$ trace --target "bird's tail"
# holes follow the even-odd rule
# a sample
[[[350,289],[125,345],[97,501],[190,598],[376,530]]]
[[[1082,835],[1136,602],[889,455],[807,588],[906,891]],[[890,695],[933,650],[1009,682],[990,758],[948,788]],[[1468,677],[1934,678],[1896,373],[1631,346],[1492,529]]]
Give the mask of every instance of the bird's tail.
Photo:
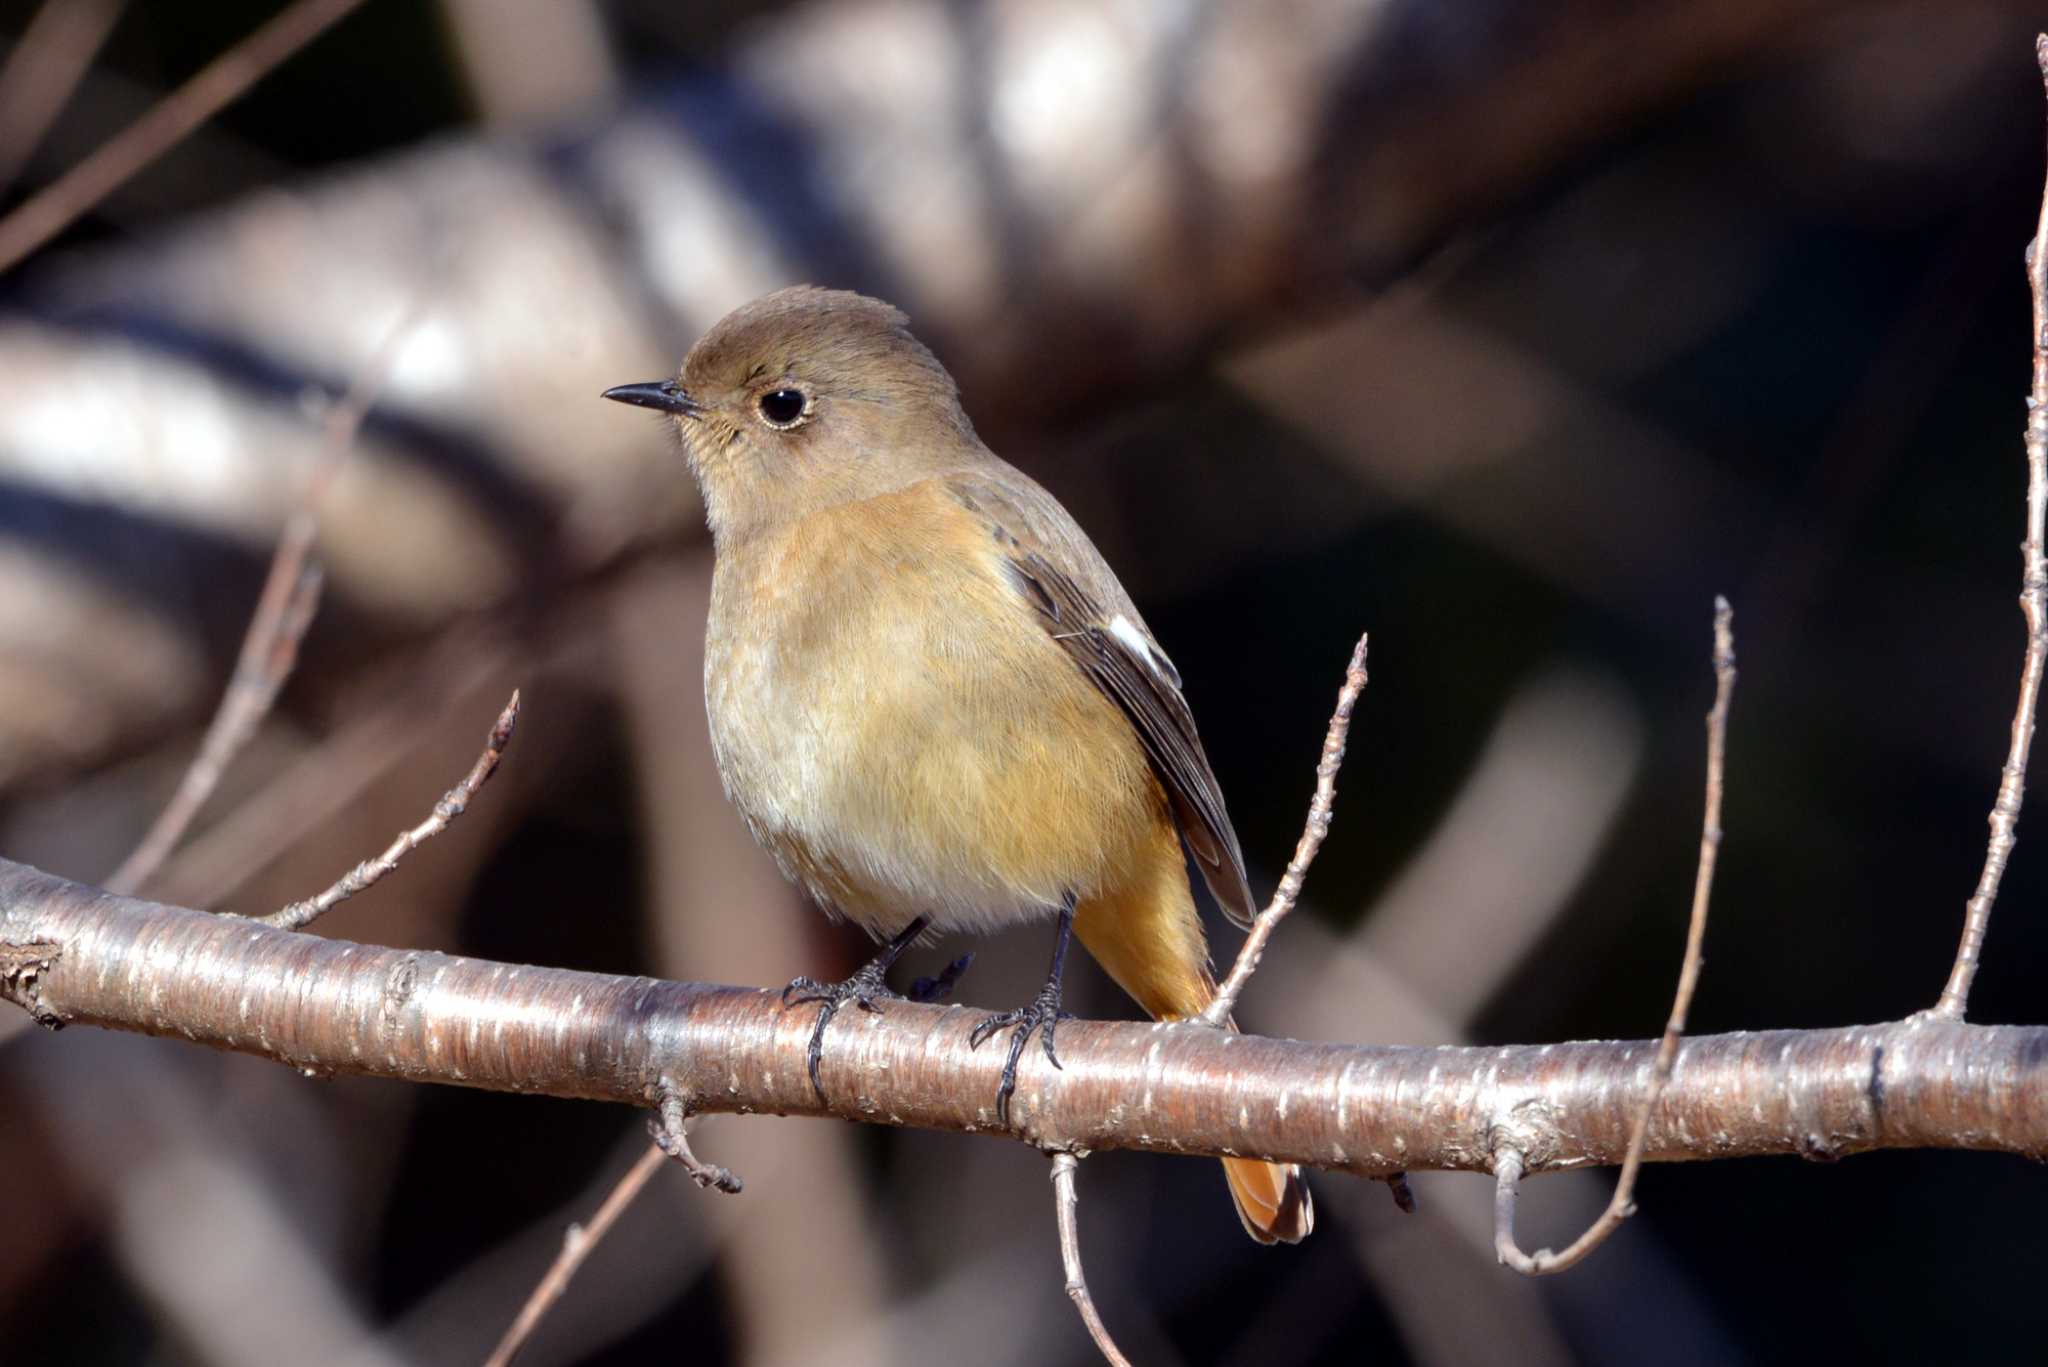
[[[1301,1168],[1297,1165],[1266,1162],[1258,1159],[1226,1158],[1221,1160],[1228,1187],[1244,1230],[1259,1244],[1298,1243],[1314,1229],[1314,1208]],[[1234,1020],[1228,1027],[1235,1032]]]
[[[1297,1165],[1272,1163],[1251,1159],[1227,1158],[1222,1160],[1225,1177],[1240,1219],[1248,1235],[1263,1244],[1300,1242],[1314,1227],[1314,1207],[1300,1169]]]
[[[1123,888],[1084,900],[1077,908],[1073,932],[1110,975],[1151,1017],[1167,1022],[1197,1015],[1215,996],[1206,947],[1190,893],[1177,835],[1166,825],[1152,864]],[[1299,1242],[1314,1225],[1313,1204],[1299,1166],[1245,1158],[1222,1159],[1229,1190],[1247,1234],[1262,1244]]]

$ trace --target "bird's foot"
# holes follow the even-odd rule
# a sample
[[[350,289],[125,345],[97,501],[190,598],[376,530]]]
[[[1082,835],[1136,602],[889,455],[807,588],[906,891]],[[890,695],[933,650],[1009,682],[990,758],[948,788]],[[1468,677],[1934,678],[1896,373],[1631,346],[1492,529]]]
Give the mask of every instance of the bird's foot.
[[[1045,985],[1031,1003],[1019,1008],[992,1015],[976,1025],[970,1035],[970,1046],[975,1048],[1003,1029],[1015,1027],[997,1094],[998,1121],[1007,1126],[1009,1122],[1009,1103],[1015,1089],[1018,1064],[1023,1050],[1032,1032],[1037,1031],[1047,1058],[1055,1068],[1062,1068],[1055,1049],[1055,1026],[1061,1018],[1070,1018],[1060,1010],[1062,997],[1059,981],[1055,978]]]
[[[797,977],[782,990],[784,1008],[814,1002],[822,1004],[808,1047],[807,1068],[810,1081],[820,1098],[825,1097],[819,1076],[823,1037],[827,1026],[842,1006],[850,1001],[864,1011],[879,1012],[881,1000],[901,998],[886,985],[885,974],[895,955],[884,955],[870,961],[846,980],[836,983],[823,983],[808,977]]]
[[[956,984],[973,960],[974,954],[970,952],[953,960],[938,975],[930,977],[921,976],[914,980],[907,996],[910,1001],[921,1003],[929,1003],[941,1001],[948,997]]]

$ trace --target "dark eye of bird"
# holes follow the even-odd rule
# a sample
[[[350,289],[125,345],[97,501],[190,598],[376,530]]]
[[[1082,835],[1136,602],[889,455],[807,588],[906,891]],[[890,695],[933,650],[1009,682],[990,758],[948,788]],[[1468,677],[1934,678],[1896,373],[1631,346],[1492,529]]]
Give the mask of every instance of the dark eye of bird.
[[[759,401],[760,412],[769,423],[778,427],[790,426],[804,413],[805,397],[801,391],[790,388],[783,388],[764,394]]]

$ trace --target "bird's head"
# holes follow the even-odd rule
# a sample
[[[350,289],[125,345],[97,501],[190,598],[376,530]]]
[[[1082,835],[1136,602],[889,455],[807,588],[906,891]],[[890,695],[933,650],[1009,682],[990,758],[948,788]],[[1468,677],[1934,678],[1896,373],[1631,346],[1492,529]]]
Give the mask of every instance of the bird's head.
[[[958,466],[979,447],[950,374],[910,332],[905,315],[889,304],[854,293],[801,286],[763,296],[725,316],[690,350],[675,380],[625,385],[606,391],[605,397],[669,414],[703,495],[712,532],[721,540],[788,524],[815,510],[880,494]]]

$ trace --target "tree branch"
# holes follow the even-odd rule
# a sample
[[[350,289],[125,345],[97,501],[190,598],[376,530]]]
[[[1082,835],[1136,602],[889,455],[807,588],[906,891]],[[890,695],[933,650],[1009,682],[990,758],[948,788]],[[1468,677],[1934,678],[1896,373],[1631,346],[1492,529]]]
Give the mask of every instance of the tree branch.
[[[2019,601],[2026,625],[2026,648],[2007,755],[1991,813],[1986,858],[1966,910],[1965,923],[1950,974],[1931,1014],[1956,1021],[1963,1018],[2002,877],[2017,839],[2017,829],[2044,668],[2048,668],[2048,559],[2044,559],[2044,522],[2048,522],[2048,245],[2048,182],[2044,186],[2036,232],[2025,253],[2033,323],[2032,368],[2024,442],[2027,463],[2026,534],[2022,546],[2023,573]],[[2048,86],[2048,33],[2036,38],[2036,59]]]
[[[1054,1187],[1055,1213],[1067,1294],[1074,1304],[1092,1341],[1111,1367],[1132,1367],[1109,1333],[1089,1292],[1079,1245],[1078,1216],[1078,1196],[1075,1179],[1079,1160],[1071,1151],[1052,1154],[1051,1174]]]
[[[45,1020],[179,1036],[321,1073],[353,1073],[654,1106],[669,1085],[692,1112],[775,1112],[1019,1138],[1042,1148],[1252,1155],[1375,1176],[1416,1169],[1489,1171],[1501,1142],[1513,1142],[1530,1172],[1620,1163],[1654,1070],[1655,1042],[1602,1042],[1486,1048],[1392,1048],[1236,1036],[1192,1026],[1076,1021],[1062,1028],[1064,1071],[1026,1064],[1006,1131],[992,1113],[1000,1059],[967,1047],[976,1011],[899,1002],[852,1018],[824,1059],[822,1100],[804,1075],[809,1013],[782,1011],[771,991],[573,972],[358,945],[112,895],[0,860],[0,945],[33,946],[34,971],[0,978],[0,993]],[[1923,1018],[1876,1026],[1734,1034],[1687,1039],[1643,1137],[1645,1162],[1775,1154],[1830,1158],[1873,1149],[1923,1147],[2002,1151],[2048,1160],[2048,1027],[1983,1027]]]
[[[399,833],[381,854],[360,863],[315,897],[294,902],[274,913],[259,919],[265,924],[288,930],[302,930],[335,906],[365,890],[396,869],[402,859],[430,839],[438,835],[466,811],[470,802],[494,773],[518,723],[522,695],[515,689],[494,723],[483,750],[465,777],[438,801],[426,819]]]
[[[1706,718],[1708,737],[1702,830],[1687,937],[1674,1002],[1658,1045],[1653,1079],[1643,1100],[1611,1199],[1592,1225],[1562,1251],[1540,1249],[1533,1255],[1521,1251],[1514,1237],[1514,1212],[1523,1162],[1511,1138],[1504,1138],[1496,1163],[1495,1248],[1501,1263],[1527,1275],[1549,1275],[1567,1270],[1591,1255],[1635,1210],[1633,1194],[1650,1117],[1673,1073],[1688,1014],[1703,965],[1704,936],[1719,846],[1723,835],[1721,824],[1728,713],[1736,674],[1731,607],[1725,597],[1715,597],[1712,664],[1716,680],[1715,698]]]
[[[122,132],[0,220],[0,272],[10,268],[50,240],[128,178],[185,137],[293,54],[359,5],[363,0],[302,0],[279,13],[214,60]]]
[[[653,1176],[669,1159],[659,1144],[652,1144],[605,1198],[587,1225],[571,1224],[565,1233],[562,1249],[486,1361],[483,1367],[509,1367],[552,1307],[559,1301],[593,1249],[599,1244]]]

